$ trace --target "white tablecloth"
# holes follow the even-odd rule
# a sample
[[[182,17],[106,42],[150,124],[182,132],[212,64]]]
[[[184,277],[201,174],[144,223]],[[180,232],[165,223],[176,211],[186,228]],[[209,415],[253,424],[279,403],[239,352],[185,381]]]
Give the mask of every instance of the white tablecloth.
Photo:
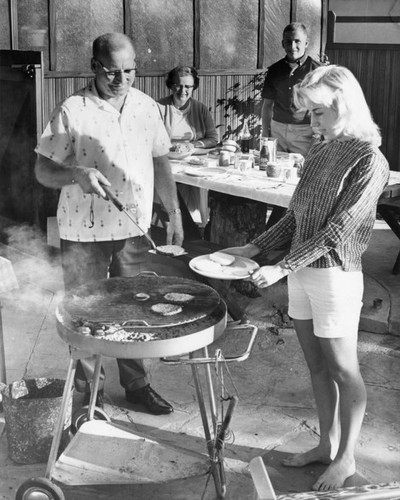
[[[194,167],[184,162],[171,162],[172,171],[176,182],[241,197],[287,208],[296,186],[295,182],[287,183],[267,177],[265,172],[253,169],[247,172],[242,173],[232,168],[221,168],[221,174],[213,174],[216,168],[210,167],[210,175],[207,175],[207,167]],[[199,174],[204,172],[204,176]]]
[[[269,178],[264,171],[260,171],[256,169],[252,169],[248,172],[242,173],[232,168],[227,168],[221,167],[222,174],[211,174],[215,170],[215,166],[210,168],[211,175],[207,175],[207,167],[194,167],[183,161],[178,162],[171,162],[171,166],[175,181],[180,183],[241,197],[287,208],[297,184],[297,182],[289,182],[283,183],[282,180],[277,180]],[[400,196],[400,172],[391,170],[389,184],[383,196]],[[189,175],[197,172],[204,172],[204,176]]]

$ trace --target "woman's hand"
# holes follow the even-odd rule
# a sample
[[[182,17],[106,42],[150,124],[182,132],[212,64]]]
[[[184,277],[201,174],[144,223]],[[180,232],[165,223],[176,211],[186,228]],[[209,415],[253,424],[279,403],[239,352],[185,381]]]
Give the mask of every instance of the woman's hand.
[[[197,142],[193,142],[195,143],[193,144],[195,148],[205,148],[205,146],[203,142],[201,141],[195,141]]]
[[[255,283],[257,287],[261,288],[265,288],[277,282],[289,274],[288,270],[283,268],[278,264],[271,266],[263,266],[252,273],[251,278],[250,276],[251,281]]]

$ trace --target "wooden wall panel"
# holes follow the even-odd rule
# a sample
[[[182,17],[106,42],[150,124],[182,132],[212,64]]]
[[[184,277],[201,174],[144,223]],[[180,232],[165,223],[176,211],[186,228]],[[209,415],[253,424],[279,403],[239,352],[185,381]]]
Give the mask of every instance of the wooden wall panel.
[[[373,46],[345,46],[328,48],[327,52],[330,62],[342,65],[350,69],[359,81],[364,92],[374,118],[382,132],[382,145],[381,149],[387,158],[392,170],[400,170],[400,93],[399,89],[400,73],[400,46],[385,47]]]
[[[161,75],[162,76],[144,76],[136,77],[134,85],[135,87],[151,97],[156,100],[157,100],[169,94],[169,90],[165,84],[165,76]]]
[[[44,93],[43,106],[44,124],[46,125],[52,112],[56,105],[79,89],[85,86],[90,79],[89,77],[64,77],[62,78],[45,78],[44,83]]]

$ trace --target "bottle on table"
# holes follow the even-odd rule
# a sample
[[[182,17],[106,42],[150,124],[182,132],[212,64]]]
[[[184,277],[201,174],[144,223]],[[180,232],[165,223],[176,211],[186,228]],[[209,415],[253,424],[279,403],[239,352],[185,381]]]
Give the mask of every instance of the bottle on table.
[[[266,143],[265,138],[261,138],[260,143],[260,153],[259,166],[259,170],[266,171],[268,162],[269,162],[269,154]]]
[[[239,141],[242,154],[243,153],[249,153],[250,148],[250,144],[252,136],[251,135],[248,127],[248,123],[247,119],[246,119],[243,124],[242,128],[239,134]]]
[[[272,163],[276,162],[277,140],[276,138],[262,137],[260,144],[260,158],[259,169],[265,171],[268,163]]]

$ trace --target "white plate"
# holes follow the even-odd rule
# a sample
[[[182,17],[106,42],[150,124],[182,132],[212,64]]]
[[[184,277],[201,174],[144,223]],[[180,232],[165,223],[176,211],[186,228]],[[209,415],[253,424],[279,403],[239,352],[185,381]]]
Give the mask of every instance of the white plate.
[[[206,168],[194,169],[196,168],[190,169],[192,168],[185,169],[185,173],[188,175],[199,177],[205,177],[218,176],[224,174],[226,174],[226,169],[217,167],[204,167]]]
[[[207,161],[203,158],[199,158],[195,156],[192,156],[186,159],[186,160],[190,165],[199,166],[204,166],[206,162]]]
[[[169,159],[173,161],[176,160],[182,160],[192,155],[193,153],[193,151],[183,152],[176,152],[170,151],[167,156],[168,156]]]
[[[199,264],[208,261],[212,262],[208,254],[193,258],[189,263],[190,268],[197,273],[205,277],[224,280],[236,280],[248,278],[254,270],[258,269],[259,265],[251,259],[240,256],[235,256],[235,260],[230,266],[222,266],[218,269],[210,271],[206,271],[203,269],[199,269]]]
[[[191,155],[194,155],[199,156],[206,155],[214,150],[214,148],[195,148]]]
[[[157,251],[153,249],[149,249],[151,250],[148,250],[148,252],[156,255],[161,255],[163,254],[157,253]],[[188,252],[185,251],[180,254],[175,256],[170,255],[172,256],[170,257],[180,257],[184,255],[187,255]]]

